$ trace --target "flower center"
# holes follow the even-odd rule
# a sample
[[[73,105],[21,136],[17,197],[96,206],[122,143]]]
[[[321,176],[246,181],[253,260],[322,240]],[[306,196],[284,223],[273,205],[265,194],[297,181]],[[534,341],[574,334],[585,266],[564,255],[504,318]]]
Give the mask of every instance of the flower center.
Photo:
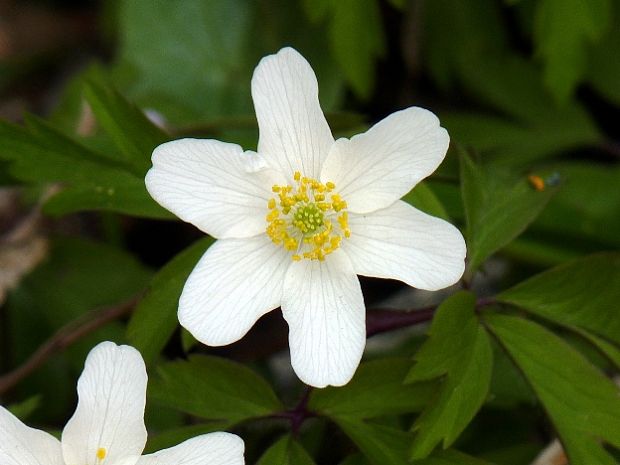
[[[297,262],[303,258],[313,260],[322,260],[339,247],[342,239],[350,237],[351,233],[348,224],[347,203],[334,191],[336,186],[332,182],[322,183],[314,179],[302,177],[300,172],[294,172],[294,185],[274,185],[271,190],[278,195],[268,200],[269,212],[266,217],[267,225],[266,231],[273,243],[293,252],[292,259]]]

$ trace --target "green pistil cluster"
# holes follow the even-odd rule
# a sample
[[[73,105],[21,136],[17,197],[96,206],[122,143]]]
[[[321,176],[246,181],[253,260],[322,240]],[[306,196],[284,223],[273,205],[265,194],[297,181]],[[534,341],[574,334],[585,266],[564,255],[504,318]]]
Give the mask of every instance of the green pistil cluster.
[[[300,205],[296,210],[293,216],[293,223],[304,235],[315,233],[318,229],[324,225],[324,212],[314,203],[311,202]]]

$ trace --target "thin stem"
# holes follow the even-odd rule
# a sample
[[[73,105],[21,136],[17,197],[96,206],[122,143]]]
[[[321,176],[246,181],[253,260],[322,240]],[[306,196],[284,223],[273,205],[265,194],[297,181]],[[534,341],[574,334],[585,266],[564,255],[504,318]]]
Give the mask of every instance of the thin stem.
[[[63,327],[44,343],[21,365],[12,371],[0,377],[0,395],[5,393],[38,368],[56,353],[63,350],[85,336],[108,323],[129,313],[137,303],[138,297],[136,296],[116,306],[93,310],[72,321]]]
[[[304,421],[308,418],[315,416],[315,413],[308,410],[307,407],[310,395],[313,389],[311,386],[306,386],[305,390],[297,404],[293,409],[276,413],[271,415],[272,418],[279,418],[288,420],[290,423],[291,433],[294,437],[298,436],[301,427]]]
[[[368,310],[366,319],[367,337],[401,328],[426,322],[431,320],[436,310],[437,306],[433,306],[415,310],[410,310],[404,311],[400,310],[380,309]]]
[[[367,338],[377,334],[390,331],[423,323],[430,321],[433,317],[438,307],[439,306],[432,306],[419,309],[409,310],[374,309],[368,311],[366,320],[367,332]],[[476,301],[476,309],[496,303],[494,298],[490,297],[488,298],[481,298]]]

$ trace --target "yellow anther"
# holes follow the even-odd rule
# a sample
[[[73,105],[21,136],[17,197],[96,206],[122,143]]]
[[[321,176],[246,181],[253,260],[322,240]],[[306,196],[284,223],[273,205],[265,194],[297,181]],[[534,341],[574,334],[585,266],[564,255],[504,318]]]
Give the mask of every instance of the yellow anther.
[[[102,460],[106,458],[107,453],[105,448],[98,448],[96,455],[97,459],[101,461]]]
[[[294,185],[274,185],[271,190],[277,195],[267,201],[268,212],[266,216],[267,225],[266,232],[272,242],[290,252],[293,261],[299,261],[303,259],[318,260],[322,261],[339,247],[343,238],[350,237],[351,232],[348,226],[348,217],[345,211],[347,204],[338,194],[332,193],[336,186],[331,181],[324,184],[317,180],[303,176],[297,171],[293,173]],[[329,201],[325,197],[329,193]]]
[[[266,216],[266,220],[269,222],[271,222],[275,220],[279,217],[280,213],[279,211],[274,209],[275,210],[271,210]]]

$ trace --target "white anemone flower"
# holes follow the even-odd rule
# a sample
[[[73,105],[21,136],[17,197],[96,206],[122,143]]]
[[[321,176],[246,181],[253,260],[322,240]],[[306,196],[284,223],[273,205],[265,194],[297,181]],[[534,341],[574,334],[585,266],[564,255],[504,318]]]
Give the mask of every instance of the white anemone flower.
[[[165,143],[153,150],[153,166],[146,176],[146,187],[156,202],[218,240],[203,255],[187,280],[179,302],[179,321],[198,340],[210,346],[227,345],[241,338],[261,316],[279,306],[288,325],[292,366],[302,381],[312,386],[343,385],[350,380],[360,361],[366,342],[364,302],[357,275],[396,279],[420,289],[437,290],[458,282],[464,270],[465,242],[459,230],[446,221],[427,215],[399,199],[437,168],[448,150],[449,136],[434,114],[417,106],[393,113],[360,135],[335,141],[319,104],[317,78],[307,61],[294,49],[286,48],[261,60],[250,83],[260,132],[257,153],[217,140],[183,139]]]
[[[0,407],[0,464],[5,465],[228,465],[243,465],[244,442],[236,435],[223,432],[210,433],[192,438],[174,447],[151,454],[140,456],[148,439],[144,421],[147,375],[143,359],[137,350],[129,346],[119,346],[110,342],[103,342],[95,347],[87,357],[84,370],[78,382],[78,403],[76,411],[63,430],[61,441],[46,432],[28,427],[4,408]]]

